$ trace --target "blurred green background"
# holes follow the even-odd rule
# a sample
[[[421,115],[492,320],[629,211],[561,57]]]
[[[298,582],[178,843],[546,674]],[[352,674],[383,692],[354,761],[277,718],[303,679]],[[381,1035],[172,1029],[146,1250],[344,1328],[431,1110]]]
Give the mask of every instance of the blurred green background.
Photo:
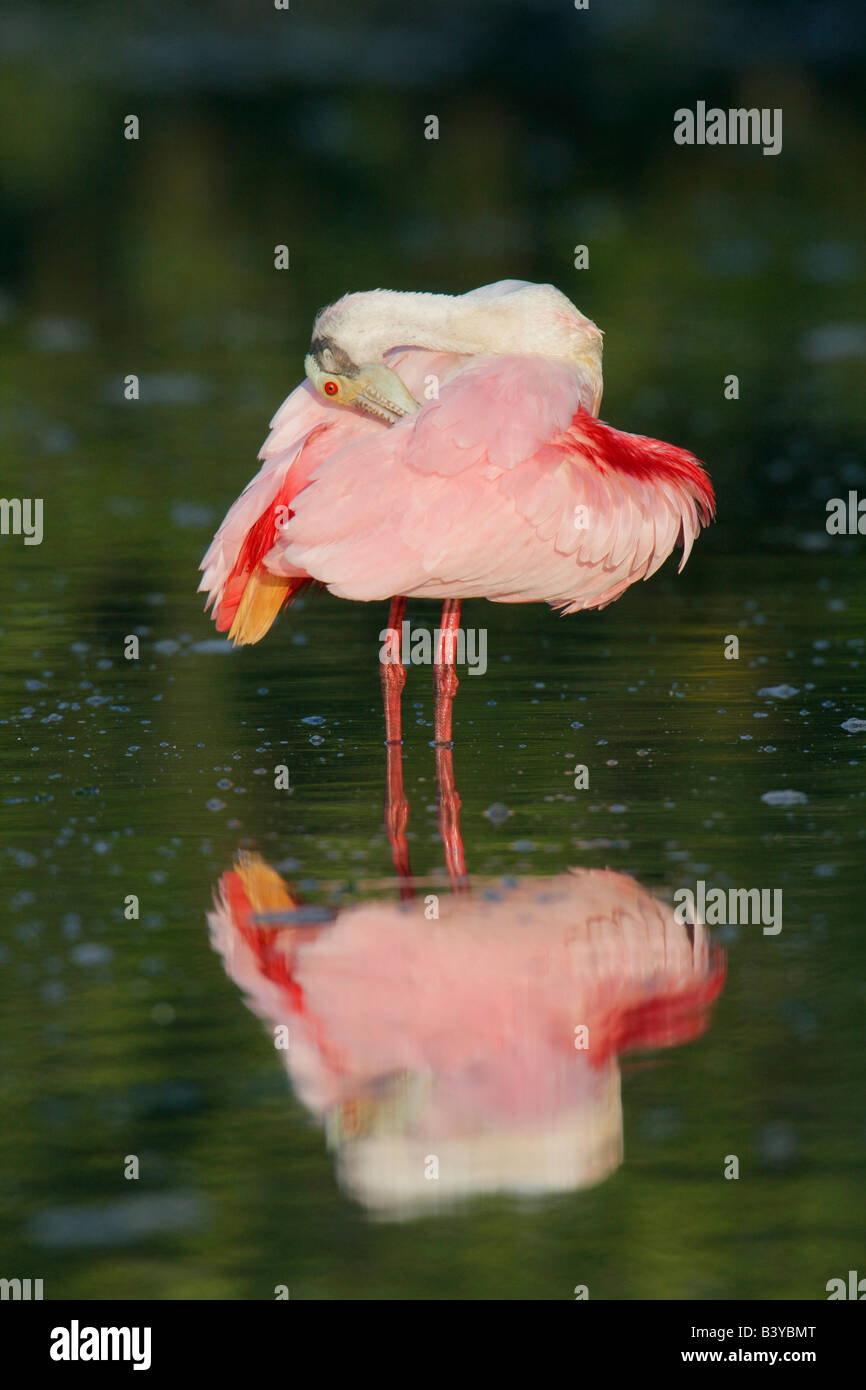
[[[863,1256],[863,1093],[864,734],[842,726],[866,718],[864,538],[826,535],[826,500],[866,486],[864,462],[863,23],[856,5],[623,3],[439,4],[301,4],[288,11],[238,4],[0,5],[0,441],[3,495],[44,498],[43,545],[0,536],[0,970],[0,1275],[44,1278],[46,1297],[267,1298],[281,1282],[298,1298],[568,1298],[584,1282],[594,1298],[817,1298]],[[572,864],[617,868],[664,895],[695,881],[784,889],[785,928],[777,939],[748,928],[726,932],[730,977],[707,1036],[624,1080],[626,1164],[600,1188],[528,1207],[500,1197],[406,1226],[373,1226],[337,1188],[323,1138],[288,1091],[270,1045],[209,950],[204,921],[213,886],[240,846],[257,848],[316,901],[351,901],[390,872],[381,814],[384,760],[375,651],[386,611],[316,596],[300,601],[259,647],[231,653],[215,640],[196,593],[198,561],[223,512],[249,477],[271,414],[298,379],[315,311],[348,290],[378,286],[458,292],[508,276],[555,283],[606,331],[604,419],[687,446],[709,464],[720,514],[678,579],[673,565],[602,613],[562,620],[546,610],[467,605],[464,624],[489,628],[490,671],[460,684],[455,761],[470,872],[553,874]],[[406,777],[415,872],[438,870],[428,673],[414,669],[406,691]],[[783,108],[784,150],[676,147],[672,112],[695,103]],[[272,790],[274,762],[290,764],[293,796]],[[143,1156],[136,1192],[121,1176],[126,1153]],[[591,766],[591,791],[572,793],[574,760]],[[141,922],[122,919],[126,894],[141,895]],[[728,1153],[742,1156],[739,1183],[720,1177]],[[141,401],[122,399],[126,374],[140,375]],[[141,660],[123,660],[126,634],[140,635]],[[728,633],[740,635],[740,661],[722,659]],[[290,247],[291,269],[274,270],[274,245]],[[778,790],[803,794],[787,807],[761,800]],[[139,116],[140,140],[123,139],[126,115]],[[589,246],[589,270],[573,269],[575,245]],[[740,400],[724,400],[727,374],[739,375]],[[440,140],[424,140],[426,115],[439,116]]]

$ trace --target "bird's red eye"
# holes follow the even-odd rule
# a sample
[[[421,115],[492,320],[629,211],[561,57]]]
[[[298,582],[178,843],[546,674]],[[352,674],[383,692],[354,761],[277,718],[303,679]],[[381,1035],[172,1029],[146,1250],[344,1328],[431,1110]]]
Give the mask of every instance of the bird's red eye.
[[[324,393],[329,396],[333,396],[337,394],[339,389],[338,382],[331,380],[329,380],[324,383],[323,388]]]

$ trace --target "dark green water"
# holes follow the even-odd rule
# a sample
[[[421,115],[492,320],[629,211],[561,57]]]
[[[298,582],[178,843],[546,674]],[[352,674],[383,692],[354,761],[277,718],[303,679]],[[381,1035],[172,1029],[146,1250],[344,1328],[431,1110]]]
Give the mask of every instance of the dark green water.
[[[804,47],[766,61],[789,122],[785,155],[674,149],[669,114],[682,95],[657,34],[655,78],[644,75],[638,29],[596,31],[590,67],[609,114],[569,74],[579,52],[563,32],[544,113],[532,98],[543,63],[534,28],[520,72],[491,44],[444,79],[432,68],[398,83],[361,66],[359,76],[260,71],[273,36],[260,21],[261,46],[218,63],[197,30],[167,92],[155,18],[145,15],[141,50],[105,15],[103,66],[71,60],[62,102],[45,60],[60,40],[48,25],[0,73],[0,102],[14,111],[25,78],[34,118],[26,138],[4,140],[3,495],[44,498],[44,542],[0,537],[0,934],[0,1220],[4,1274],[44,1278],[46,1297],[269,1298],[280,1283],[296,1298],[569,1298],[580,1283],[596,1298],[825,1298],[825,1283],[863,1262],[865,959],[861,884],[866,845],[866,540],[826,535],[825,501],[866,484],[854,443],[862,430],[863,258],[852,232],[860,197],[848,174],[861,155],[843,44],[814,69]],[[693,883],[783,890],[784,929],[718,928],[728,975],[706,1032],[690,1044],[623,1061],[624,1162],[598,1187],[535,1200],[491,1194],[402,1223],[373,1221],[338,1184],[323,1134],[288,1086],[272,1045],[210,947],[205,919],[218,881],[242,848],[257,850],[312,902],[335,907],[394,893],[382,814],[385,768],[376,650],[387,612],[318,595],[299,601],[258,648],[228,651],[201,612],[195,568],[218,520],[249,475],[270,415],[298,377],[315,309],[349,287],[465,289],[507,275],[555,282],[607,331],[605,419],[689,446],[709,464],[721,513],[678,578],[673,563],[603,613],[562,619],[545,610],[467,604],[463,624],[488,629],[488,673],[462,680],[456,707],[454,765],[470,874],[548,877],[572,867],[616,869],[665,899]],[[413,870],[440,877],[429,671],[412,668],[404,697],[406,786]],[[723,94],[743,76],[722,42],[703,78]],[[425,147],[415,128],[438,97],[450,120],[439,149]],[[118,135],[126,111],[140,111],[146,136],[133,145]],[[609,107],[621,71],[631,74],[634,105]],[[121,377],[141,373],[142,401],[123,402]],[[591,244],[591,272],[571,268],[572,245]],[[273,245],[291,244],[292,271],[273,271]],[[273,767],[290,768],[292,793],[274,790]],[[574,762],[590,767],[590,789],[573,790]],[[740,400],[723,399],[726,373],[740,374]],[[231,55],[233,18],[212,21]],[[740,1179],[724,1180],[725,1156],[739,1155]],[[122,1176],[127,1154],[141,1161],[138,1183]],[[139,660],[124,659],[127,635],[139,636]],[[739,660],[724,659],[727,635],[739,637]],[[140,900],[138,921],[123,918],[128,894]]]

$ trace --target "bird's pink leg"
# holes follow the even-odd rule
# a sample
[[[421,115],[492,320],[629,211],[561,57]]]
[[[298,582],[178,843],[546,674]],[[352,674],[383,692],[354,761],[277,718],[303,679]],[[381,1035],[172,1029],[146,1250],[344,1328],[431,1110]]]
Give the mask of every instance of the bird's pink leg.
[[[387,647],[391,662],[383,662],[381,670],[385,720],[387,753],[385,811],[385,826],[391,846],[392,856],[400,887],[401,898],[407,899],[415,896],[411,883],[411,870],[406,832],[409,813],[409,804],[404,792],[402,759],[401,698],[407,675],[400,659],[400,644],[406,605],[406,598],[396,597],[391,600],[388,626],[394,636],[389,636]]]
[[[459,684],[455,664],[457,633],[460,621],[461,601],[448,599],[444,603],[433,668],[434,692],[434,741],[436,745],[452,745],[452,712],[453,700]]]
[[[438,793],[438,817],[440,834],[444,845],[446,864],[452,889],[458,891],[467,887],[465,855],[459,820],[461,801],[456,788],[453,767],[453,750],[451,746],[437,744],[435,752]]]
[[[404,791],[402,746],[398,743],[388,743],[386,752],[387,762],[386,776],[385,825],[391,848],[392,856],[402,899],[410,899],[414,897],[410,859],[406,832],[409,815],[409,803]]]
[[[385,647],[389,660],[381,662],[381,675],[387,744],[399,744],[402,739],[401,716],[401,698],[406,678],[406,672],[401,660],[401,646],[402,626],[406,609],[406,598],[394,596],[391,600],[388,624],[389,634]]]

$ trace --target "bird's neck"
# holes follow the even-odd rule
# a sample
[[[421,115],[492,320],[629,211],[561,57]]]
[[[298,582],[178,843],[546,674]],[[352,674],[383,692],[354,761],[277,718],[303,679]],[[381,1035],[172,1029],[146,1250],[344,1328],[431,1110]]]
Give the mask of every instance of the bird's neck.
[[[518,284],[506,293],[494,287],[460,296],[378,290],[350,295],[320,316],[321,331],[332,335],[357,363],[380,361],[387,351],[400,347],[412,347],[467,356],[513,354],[546,356],[569,362],[601,378],[601,333],[561,294],[550,286]]]
[[[333,337],[356,363],[380,362],[386,353],[396,348],[418,347],[429,351],[471,355],[490,350],[484,340],[482,328],[463,307],[463,297],[424,293],[375,290],[350,295],[324,312],[313,332]]]

